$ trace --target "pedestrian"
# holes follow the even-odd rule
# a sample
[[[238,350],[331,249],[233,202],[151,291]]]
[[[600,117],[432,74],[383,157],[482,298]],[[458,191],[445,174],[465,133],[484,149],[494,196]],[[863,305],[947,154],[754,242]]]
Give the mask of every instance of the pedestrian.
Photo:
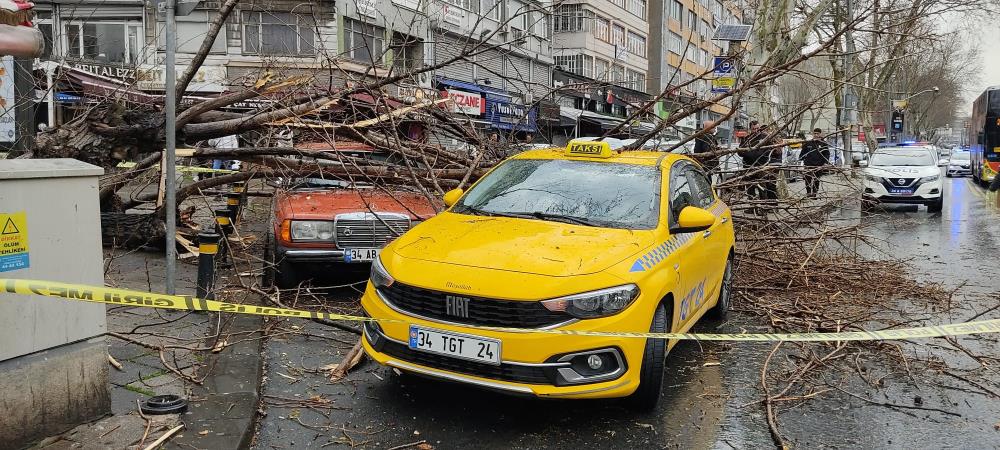
[[[806,193],[809,198],[816,198],[820,189],[821,177],[826,166],[830,164],[830,149],[828,144],[822,139],[822,128],[815,128],[812,132],[812,138],[803,144],[800,158],[804,166],[803,178],[806,186]]]
[[[714,121],[709,120],[704,122],[702,134],[696,140],[693,151],[695,159],[699,161],[706,171],[710,175],[718,171],[719,165],[719,155],[715,154],[718,149],[717,129]]]
[[[777,180],[775,172],[767,166],[775,163],[780,164],[782,155],[778,144],[774,139],[775,131],[772,127],[762,128],[757,121],[751,121],[749,134],[745,137],[738,153],[742,158],[744,166],[744,178],[748,197],[753,200],[759,200],[768,206],[775,206],[777,198]],[[756,206],[753,210],[755,214],[762,214],[764,210]]]

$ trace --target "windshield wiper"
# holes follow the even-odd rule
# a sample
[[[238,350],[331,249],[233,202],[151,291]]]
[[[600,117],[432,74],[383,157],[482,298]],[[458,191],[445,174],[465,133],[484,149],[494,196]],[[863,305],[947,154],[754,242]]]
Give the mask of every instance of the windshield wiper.
[[[549,220],[565,222],[594,227],[599,227],[602,225],[589,219],[575,216],[548,213],[539,211],[534,212],[526,213],[517,213],[530,217],[542,220]]]

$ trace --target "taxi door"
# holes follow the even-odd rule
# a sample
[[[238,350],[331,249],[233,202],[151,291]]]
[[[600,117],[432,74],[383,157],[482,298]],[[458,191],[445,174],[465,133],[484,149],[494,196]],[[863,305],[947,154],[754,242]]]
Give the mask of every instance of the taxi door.
[[[679,329],[683,330],[688,328],[692,320],[704,306],[709,290],[713,290],[721,276],[710,254],[713,233],[704,234],[710,230],[704,232],[671,234],[670,240],[674,241],[678,258],[674,268],[678,276],[678,288],[675,314]],[[698,170],[691,162],[682,160],[677,162],[671,167],[669,183],[669,211],[668,224],[672,229],[676,224],[681,210],[688,206],[701,208],[705,198],[691,172]]]
[[[717,218],[716,222],[707,230],[699,233],[705,245],[705,256],[708,260],[710,280],[706,288],[706,301],[717,297],[719,287],[723,277],[726,263],[729,255],[729,241],[731,213],[717,197],[710,182],[710,178],[697,167],[692,166],[688,171],[688,176],[698,196],[698,206],[714,214]]]

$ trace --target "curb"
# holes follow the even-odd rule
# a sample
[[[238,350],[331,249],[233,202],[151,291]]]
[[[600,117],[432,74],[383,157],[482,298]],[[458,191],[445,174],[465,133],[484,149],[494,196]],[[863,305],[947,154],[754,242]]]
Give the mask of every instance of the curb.
[[[218,353],[209,353],[203,371],[199,376],[206,376],[203,385],[193,387],[189,401],[189,412],[180,417],[186,425],[183,434],[171,440],[165,447],[175,449],[216,449],[223,450],[248,448],[254,436],[260,393],[260,381],[262,374],[262,336],[260,332],[263,321],[262,317],[240,315],[235,318],[228,332],[246,332],[258,330]]]

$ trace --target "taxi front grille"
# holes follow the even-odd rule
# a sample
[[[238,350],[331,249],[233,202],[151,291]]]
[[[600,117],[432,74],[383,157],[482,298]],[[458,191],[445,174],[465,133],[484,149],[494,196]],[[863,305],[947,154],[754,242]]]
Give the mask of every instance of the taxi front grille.
[[[378,350],[400,360],[436,369],[495,380],[532,384],[553,384],[543,367],[533,366],[525,366],[502,363],[498,366],[471,361],[414,350],[403,344],[382,338]]]
[[[403,234],[409,229],[410,223],[409,218],[387,217],[378,218],[370,217],[363,219],[348,219],[338,218],[335,223],[336,229],[336,238],[337,246],[342,249],[355,248],[382,248],[390,241]]]
[[[386,288],[379,288],[379,292],[385,300],[402,312],[434,320],[473,325],[524,328],[540,328],[568,321],[572,318],[565,313],[550,311],[536,301],[513,301],[464,296],[419,288],[396,282]],[[468,306],[463,317],[448,313],[446,296],[457,296],[468,300]]]

